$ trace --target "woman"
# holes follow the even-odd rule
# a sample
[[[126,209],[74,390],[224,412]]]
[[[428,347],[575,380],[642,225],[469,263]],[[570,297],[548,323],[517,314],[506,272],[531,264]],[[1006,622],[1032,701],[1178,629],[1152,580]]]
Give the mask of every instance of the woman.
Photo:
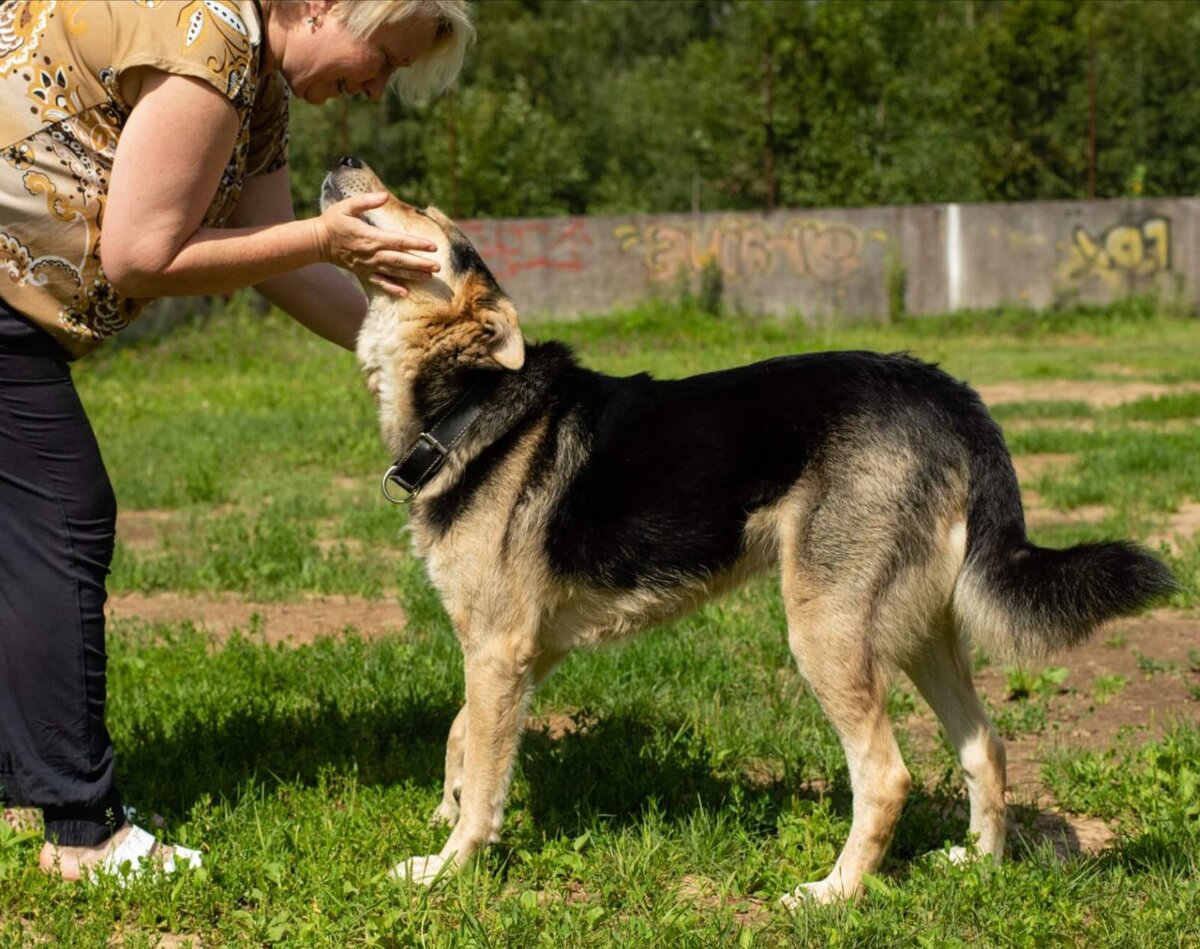
[[[0,782],[11,801],[42,809],[47,833],[39,865],[70,879],[153,855],[166,868],[199,861],[194,851],[158,849],[152,836],[128,823],[113,777],[113,748],[104,724],[105,680],[104,625],[105,580],[111,561],[116,508],[111,486],[66,365],[131,323],[154,297],[224,292],[251,285],[314,332],[351,349],[366,308],[361,291],[336,268],[340,266],[403,296],[401,281],[428,278],[437,266],[419,253],[436,249],[425,239],[371,229],[357,217],[386,198],[385,194],[346,200],[313,219],[294,220],[286,158],[288,94],[318,105],[339,94],[381,98],[391,79],[407,95],[441,88],[456,76],[473,30],[464,0],[124,0],[76,2],[2,0],[0,4]]]

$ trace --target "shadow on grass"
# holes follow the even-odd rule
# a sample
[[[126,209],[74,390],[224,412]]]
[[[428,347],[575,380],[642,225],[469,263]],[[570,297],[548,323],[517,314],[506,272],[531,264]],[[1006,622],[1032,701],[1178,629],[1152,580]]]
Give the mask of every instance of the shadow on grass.
[[[524,780],[519,803],[546,835],[577,835],[597,817],[619,826],[637,822],[651,803],[673,818],[701,808],[720,809],[732,800],[733,782],[713,774],[710,752],[702,738],[678,722],[612,712],[588,724],[587,728],[554,738],[544,732],[528,731],[523,738],[521,763]]]
[[[617,715],[596,719],[583,730],[553,738],[543,731],[526,733],[522,758],[523,780],[516,791],[513,803],[526,811],[541,834],[574,838],[600,821],[611,828],[639,824],[651,807],[670,823],[684,822],[699,809],[711,813],[726,810],[745,832],[757,837],[774,837],[779,831],[778,818],[801,802],[827,799],[832,814],[848,831],[853,805],[847,770],[840,768],[826,780],[806,784],[794,778],[763,782],[738,773],[714,774],[712,748],[685,723],[640,716]],[[960,844],[967,839],[967,820],[961,815],[965,794],[957,783],[942,783],[932,788],[914,787],[902,812],[890,852],[889,871],[905,872],[914,858],[949,843]]]
[[[455,703],[423,696],[358,713],[320,704],[288,715],[273,709],[239,709],[213,722],[197,714],[184,715],[167,733],[141,728],[121,741],[118,777],[128,802],[158,811],[172,820],[183,819],[194,804],[207,799],[236,801],[249,782],[266,791],[282,783],[316,784],[320,774],[351,771],[362,785],[412,784],[437,791],[443,778],[445,736],[458,709]],[[574,733],[552,737],[541,731],[525,732],[520,755],[521,780],[517,783],[511,807],[525,811],[540,833],[549,837],[578,835],[598,820],[616,827],[638,824],[651,806],[673,823],[701,810],[714,812],[735,806],[741,824],[754,835],[773,836],[779,815],[800,801],[828,798],[833,815],[848,823],[852,798],[843,768],[815,788],[790,778],[763,783],[713,769],[714,755],[702,736],[680,721],[617,712],[607,714]],[[903,811],[892,850],[893,859],[902,861],[966,837],[959,793],[938,788],[913,790]]]
[[[288,781],[314,785],[322,772],[354,772],[359,784],[387,785],[411,782],[421,786],[441,783],[444,760],[444,741],[459,706],[453,702],[427,699],[351,712],[336,706],[320,706],[289,714],[270,709],[238,709],[216,722],[192,714],[174,723],[169,734],[142,729],[118,743],[118,780],[127,801],[149,806],[169,817],[182,817],[197,802],[206,798],[235,800],[251,777],[256,786],[269,788]]]

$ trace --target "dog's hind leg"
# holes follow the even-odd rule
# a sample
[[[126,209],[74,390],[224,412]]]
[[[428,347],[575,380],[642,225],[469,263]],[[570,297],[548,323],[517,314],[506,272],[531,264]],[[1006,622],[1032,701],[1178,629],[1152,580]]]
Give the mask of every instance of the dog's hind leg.
[[[970,828],[979,853],[1001,859],[1004,853],[1006,828],[1005,779],[1005,751],[1003,743],[992,726],[974,688],[966,649],[951,621],[947,621],[938,631],[926,650],[905,666],[907,673],[939,718],[956,752],[965,778],[970,800]],[[967,857],[968,850],[956,846],[949,854],[956,862]]]
[[[459,818],[440,854],[411,858],[394,868],[393,875],[422,883],[430,883],[445,870],[456,871],[472,859],[481,848],[498,837],[517,744],[534,684],[538,655],[516,646],[506,637],[467,639],[480,643],[465,656],[466,702]]]
[[[890,670],[881,667],[870,653],[862,610],[825,595],[801,601],[789,597],[785,588],[790,645],[798,663],[840,739],[847,757],[853,797],[853,816],[849,837],[830,874],[823,880],[799,886],[781,902],[795,910],[806,900],[825,902],[858,896],[863,876],[876,870],[884,857],[909,790],[910,776],[903,762],[887,715],[886,698]]]
[[[459,818],[465,743],[467,728],[467,707],[465,703],[454,720],[449,733],[446,749],[443,796],[431,819],[432,823],[453,826]],[[541,654],[535,662],[533,672],[535,689],[553,670],[566,654],[548,651]]]

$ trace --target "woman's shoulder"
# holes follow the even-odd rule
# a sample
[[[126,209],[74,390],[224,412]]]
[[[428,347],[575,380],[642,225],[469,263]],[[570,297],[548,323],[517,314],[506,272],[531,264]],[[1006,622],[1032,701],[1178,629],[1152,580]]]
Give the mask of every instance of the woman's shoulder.
[[[117,73],[137,66],[147,66],[204,80],[230,100],[253,99],[261,32],[255,5],[249,0],[118,0],[107,5],[111,23],[108,52],[112,59],[111,69]]]

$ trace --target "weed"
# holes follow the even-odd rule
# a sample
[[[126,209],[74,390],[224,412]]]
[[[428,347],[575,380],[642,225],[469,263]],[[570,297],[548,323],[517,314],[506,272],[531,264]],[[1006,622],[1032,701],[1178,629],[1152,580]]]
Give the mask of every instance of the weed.
[[[1135,647],[1132,652],[1136,659],[1139,669],[1147,679],[1159,674],[1173,673],[1179,670],[1175,662],[1159,660],[1145,655]]]
[[[1044,696],[1034,700],[1024,699],[1008,702],[998,706],[994,705],[984,696],[983,702],[996,729],[1004,738],[1011,739],[1023,734],[1044,732],[1049,725],[1048,707]]]
[[[1099,704],[1105,704],[1122,692],[1129,681],[1127,676],[1116,674],[1097,676],[1093,683],[1093,691],[1095,699]]]
[[[1047,696],[1057,693],[1068,675],[1068,669],[1064,667],[1046,667],[1035,673],[1023,668],[1006,668],[1006,682],[1010,700],[1026,699],[1032,695]]]

